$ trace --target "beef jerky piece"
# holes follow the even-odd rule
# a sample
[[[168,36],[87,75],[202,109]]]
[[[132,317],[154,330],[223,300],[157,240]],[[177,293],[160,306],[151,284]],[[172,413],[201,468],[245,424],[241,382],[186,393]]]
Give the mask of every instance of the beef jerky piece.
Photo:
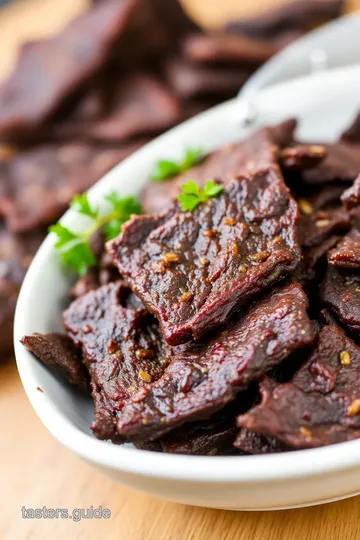
[[[0,278],[0,353],[8,353],[11,351],[13,344],[13,321],[17,299],[20,287],[19,284],[11,280]],[[4,359],[1,355],[0,361]]]
[[[246,454],[266,454],[277,453],[291,450],[292,449],[273,437],[268,437],[255,432],[252,432],[246,429],[242,428],[238,433],[234,443],[235,447],[241,450]]]
[[[338,17],[343,13],[344,7],[344,0],[324,0],[320,1],[306,0],[293,0],[292,2],[279,6],[274,7],[256,16],[232,22],[226,26],[226,30],[230,32],[242,34],[248,36],[253,36],[266,38],[273,37],[284,31],[295,30],[309,30],[317,24],[323,23]]]
[[[192,99],[200,96],[213,95],[222,96],[222,98],[231,97],[242,87],[252,73],[250,67],[241,69],[237,68],[216,67],[204,66],[194,66],[179,59],[175,58],[168,61],[166,65],[166,75],[168,83],[177,96],[183,99]]]
[[[94,119],[84,119],[70,118],[64,122],[56,123],[52,128],[53,135],[60,138],[79,137],[85,139],[96,140],[109,143],[116,142],[122,142],[135,137],[155,133],[171,127],[181,119],[180,105],[163,84],[156,77],[144,73],[125,75],[116,85],[112,80],[112,90],[107,97],[108,103],[106,114]]]
[[[360,204],[360,174],[355,180],[351,187],[344,191],[341,196],[341,200],[346,210],[350,210],[359,206]]]
[[[199,64],[209,64],[211,65],[220,63],[237,64],[253,64],[258,65],[264,63],[272,56],[279,51],[279,46],[271,41],[218,33],[214,33],[206,35],[202,33],[187,35],[182,44],[182,53],[186,60]]]
[[[294,448],[305,448],[322,446],[354,439],[360,437],[359,393],[360,369],[360,348],[336,326],[326,326],[320,331],[315,349],[306,362],[295,375],[290,383],[279,385],[269,379],[260,384],[262,399],[261,404],[238,418],[238,425],[264,435],[274,437]]]
[[[235,177],[259,170],[268,168],[277,162],[277,146],[290,144],[296,124],[295,120],[289,120],[278,125],[260,129],[242,141],[233,144],[229,144],[213,152],[199,164],[174,179],[167,180],[163,182],[152,182],[145,185],[142,191],[141,198],[142,205],[146,213],[155,213],[162,210],[170,205],[180,192],[180,186],[190,178],[197,182],[200,187],[210,178],[221,178],[225,185]]]
[[[94,75],[107,60],[120,35],[124,32],[132,15],[139,3],[135,0],[109,0],[98,5],[76,18],[61,32],[54,37],[34,42],[22,49],[17,66],[13,73],[0,89],[0,133],[3,138],[20,136],[24,134],[29,134],[50,116],[64,101],[73,92]]]
[[[51,144],[45,144],[17,154],[11,159],[7,161],[5,173],[0,172],[0,183],[3,187],[4,194],[0,198],[0,212],[5,218],[10,229],[16,232],[23,232],[28,231],[39,225],[45,225],[55,222],[67,208],[73,196],[89,188],[107,172],[138,147],[136,143],[124,147],[103,149],[79,143],[70,143],[61,145]]]
[[[31,352],[47,367],[52,371],[58,374],[69,383],[84,390],[89,390],[89,376],[85,367],[82,363],[81,358],[71,339],[65,335],[56,333],[44,334],[36,333],[29,336],[25,336],[21,339],[21,343]]]
[[[349,128],[345,130],[341,136],[340,140],[343,141],[351,143],[360,143],[360,111],[355,118],[353,122]]]
[[[328,267],[324,280],[321,286],[321,299],[325,304],[336,316],[342,324],[352,332],[356,333],[360,332],[360,274],[355,271],[345,270],[341,270],[334,267]]]
[[[350,228],[350,218],[348,214],[340,208],[330,208],[326,210],[314,211],[311,213],[305,214],[301,214],[297,225],[298,239],[301,246],[308,248],[322,244],[327,238],[339,232],[346,231]],[[300,201],[299,202],[300,209],[302,205]]]
[[[312,169],[303,171],[302,176],[303,183],[311,184],[323,184],[331,182],[353,182],[359,174],[360,170],[360,145],[350,144],[342,142],[331,144],[323,144],[327,152],[326,158],[316,167]]]
[[[73,302],[63,316],[64,325],[68,334],[76,346],[82,348],[83,360],[89,370],[95,404],[95,419],[92,429],[97,437],[119,442],[121,439],[116,432],[116,423],[125,401],[131,397],[136,391],[144,388],[152,380],[156,380],[163,372],[172,352],[163,340],[157,323],[144,310],[126,306],[125,294],[130,294],[122,281],[106,285],[95,291],[89,293]]]
[[[328,251],[338,243],[341,238],[342,237],[334,235],[324,239],[321,243],[310,248],[304,248],[303,250],[301,262],[295,271],[295,277],[306,290],[314,281],[319,282],[319,265],[326,260],[325,258]]]
[[[297,145],[292,147],[288,147],[281,150],[280,155],[280,165],[285,169],[295,170],[310,169],[319,165],[323,161],[327,153],[325,146],[315,145]]]
[[[353,269],[360,268],[360,231],[353,229],[337,244],[337,246],[328,253],[328,262],[330,265],[342,268],[351,268]]]
[[[294,283],[273,289],[254,304],[244,315],[236,318],[223,330],[207,343],[194,345],[176,354],[163,374],[158,380],[147,387],[145,392],[139,393],[126,403],[118,422],[118,431],[128,440],[143,440],[154,439],[163,435],[170,430],[186,422],[192,422],[207,418],[233,400],[238,392],[249,387],[252,381],[260,379],[266,371],[276,366],[294,350],[311,342],[314,337],[311,323],[306,314],[307,299],[299,284]]]
[[[199,206],[192,212],[182,212],[177,203],[162,215],[133,217],[123,228],[122,235],[107,244],[108,251],[121,273],[149,310],[159,319],[165,340],[172,346],[199,338],[202,334],[227,322],[234,311],[267,286],[288,274],[299,262],[300,254],[296,239],[297,208],[277,169],[273,168],[256,174],[234,180],[215,198]]]

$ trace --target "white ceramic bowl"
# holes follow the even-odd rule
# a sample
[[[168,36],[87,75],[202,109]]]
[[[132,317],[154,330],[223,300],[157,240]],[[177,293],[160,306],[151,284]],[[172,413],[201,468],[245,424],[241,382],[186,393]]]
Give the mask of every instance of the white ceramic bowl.
[[[321,503],[351,496],[360,492],[360,440],[322,448],[275,455],[254,456],[210,457],[170,455],[138,450],[129,445],[119,446],[97,440],[88,429],[92,418],[92,404],[90,400],[77,394],[69,387],[46,370],[18,341],[22,336],[36,331],[45,332],[61,330],[61,314],[70,280],[60,266],[53,248],[53,239],[48,237],[39,250],[27,274],[19,298],[15,322],[15,345],[18,367],[25,390],[33,407],[46,427],[65,446],[94,466],[123,484],[177,502],[216,508],[252,510],[287,508]],[[325,141],[333,140],[350,122],[360,106],[360,68],[355,67],[328,72],[282,84],[263,91],[256,100],[261,124],[274,123],[295,115],[301,120],[299,134],[301,138]],[[209,150],[226,142],[245,137],[250,128],[241,127],[237,119],[241,114],[241,105],[234,100],[219,106],[187,122],[152,142],[106,175],[91,191],[91,199],[100,200],[103,194],[114,188],[123,194],[137,193],[148,179],[149,172],[157,159],[165,157],[179,157],[186,145],[199,146]],[[67,225],[79,227],[78,217],[69,211],[63,219]],[[39,386],[44,392],[36,391]]]

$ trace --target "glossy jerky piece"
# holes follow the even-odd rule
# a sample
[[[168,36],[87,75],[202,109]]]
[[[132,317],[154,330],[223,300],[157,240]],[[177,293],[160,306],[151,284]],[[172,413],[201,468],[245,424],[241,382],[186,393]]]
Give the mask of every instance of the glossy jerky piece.
[[[0,352],[1,354],[0,361],[4,359],[2,355],[10,353],[13,347],[13,322],[17,299],[20,288],[19,284],[9,279],[4,279],[0,278],[0,333],[1,337],[0,344]]]
[[[98,71],[108,59],[119,37],[126,29],[130,18],[139,3],[135,0],[110,0],[98,4],[75,19],[61,32],[54,37],[29,43],[22,48],[18,63],[13,73],[3,84],[0,89],[0,134],[2,138],[20,137],[24,134],[29,134],[42,123],[75,91]]]
[[[138,73],[122,76],[120,81],[110,81],[111,90],[106,97],[108,102],[106,112],[99,117],[92,119],[69,119],[62,123],[56,123],[53,128],[53,134],[58,137],[79,137],[83,139],[96,140],[106,143],[124,142],[129,139],[162,131],[172,126],[181,119],[181,113],[179,101],[174,98],[163,83],[154,76],[146,73]]]
[[[292,147],[288,147],[281,150],[280,155],[280,164],[282,168],[292,170],[312,169],[312,168],[317,166],[323,161],[327,154],[326,147],[319,145],[297,145]]]
[[[180,58],[174,58],[167,61],[165,68],[166,78],[169,85],[173,92],[179,97],[183,99],[193,99],[200,96],[213,95],[222,96],[222,98],[231,97],[240,89],[250,76],[254,70],[249,67],[243,67],[240,69],[237,67],[225,67],[195,66],[186,62]]]
[[[356,269],[360,268],[360,231],[356,229],[352,229],[337,245],[337,246],[328,253],[328,263],[333,266],[341,268],[349,268]]]
[[[344,8],[344,4],[343,0],[325,0],[321,1],[305,0],[294,0],[283,5],[274,7],[255,16],[232,22],[225,27],[230,32],[259,37],[272,37],[284,31],[295,30],[311,30],[316,24],[323,23],[340,16],[343,12]]]
[[[86,190],[90,187],[114,166],[137,148],[137,143],[124,147],[102,149],[80,143],[68,143],[66,144],[45,144],[17,154],[6,163],[6,174],[0,174],[0,182],[3,186],[3,194],[0,198],[1,202],[0,212],[4,217],[10,229],[16,232],[26,232],[37,226],[50,224],[56,221],[67,208],[74,195]]]
[[[116,421],[126,400],[139,390],[144,388],[151,380],[155,380],[161,375],[172,352],[162,339],[157,323],[142,309],[134,309],[134,307],[126,307],[129,290],[122,281],[106,285],[77,299],[63,314],[64,326],[69,336],[77,347],[81,347],[84,363],[89,369],[95,405],[95,421],[91,428],[97,437],[119,442],[121,438],[116,432]]]
[[[235,319],[222,331],[207,343],[194,345],[176,354],[161,377],[146,388],[146,392],[139,394],[125,404],[118,422],[118,431],[128,440],[143,440],[154,439],[163,435],[170,430],[186,422],[192,422],[207,418],[233,400],[240,391],[248,388],[252,381],[260,379],[264,373],[277,365],[294,350],[311,342],[314,337],[311,323],[306,314],[307,299],[299,284],[293,283],[276,288],[254,303],[244,315]]]
[[[360,437],[359,393],[360,369],[360,348],[339,328],[335,326],[326,326],[320,331],[314,350],[306,362],[295,375],[290,383],[280,385],[269,379],[260,384],[262,399],[261,404],[238,418],[238,425],[264,435],[273,437],[294,448],[309,448],[342,442]]]
[[[350,210],[359,206],[360,204],[360,174],[354,181],[351,187],[344,191],[341,196],[341,200],[346,210]]]
[[[356,333],[360,332],[360,274],[355,271],[340,269],[333,267],[328,267],[324,280],[321,285],[321,298],[324,303],[343,325],[352,332]]]
[[[270,437],[242,428],[238,433],[234,443],[234,446],[242,451],[246,454],[256,455],[277,453],[291,450],[291,448],[281,442],[274,437]]]
[[[331,182],[353,182],[359,174],[360,170],[360,145],[350,144],[343,142],[339,142],[332,144],[323,144],[327,152],[327,157],[316,167],[302,172],[302,181],[308,184],[323,184]]]
[[[181,185],[191,178],[201,187],[207,180],[220,178],[226,186],[235,177],[273,166],[277,161],[277,146],[290,144],[296,124],[295,120],[289,120],[278,125],[260,129],[242,141],[227,145],[211,153],[201,162],[174,179],[169,179],[162,182],[151,182],[145,185],[141,194],[141,203],[146,213],[155,213],[168,207],[179,194]]]
[[[133,217],[124,227],[121,236],[107,244],[108,251],[121,273],[149,310],[158,318],[165,339],[171,346],[199,338],[202,334],[227,322],[236,309],[247,302],[256,294],[294,269],[299,262],[300,254],[296,239],[297,206],[290,196],[278,170],[274,168],[232,181],[218,196],[199,206],[192,212],[182,212],[176,204],[160,216]]]
[[[89,376],[85,367],[82,363],[81,358],[71,339],[67,335],[57,333],[43,334],[36,333],[29,336],[25,336],[21,339],[21,343],[41,361],[48,368],[62,377],[69,383],[81,389],[85,390],[89,390]]]

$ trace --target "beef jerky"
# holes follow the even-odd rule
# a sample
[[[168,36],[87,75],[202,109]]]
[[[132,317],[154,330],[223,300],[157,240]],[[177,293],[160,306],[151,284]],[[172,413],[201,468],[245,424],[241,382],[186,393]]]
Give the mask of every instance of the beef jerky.
[[[103,98],[107,103],[105,110],[97,116],[79,117],[78,110],[74,116],[62,122],[55,122],[51,129],[52,135],[57,138],[78,138],[101,141],[107,143],[124,142],[129,139],[162,131],[172,126],[180,120],[181,116],[180,106],[178,102],[169,92],[164,84],[154,76],[144,73],[122,76],[119,82],[110,81],[111,90],[104,92]]]
[[[340,269],[333,267],[328,267],[324,280],[321,286],[321,299],[330,310],[339,320],[342,324],[352,332],[356,333],[360,332],[360,274],[355,271]]]
[[[297,145],[292,147],[288,147],[281,150],[280,155],[280,163],[282,168],[292,170],[312,169],[312,168],[317,166],[323,161],[326,156],[326,147],[319,145]]]
[[[17,299],[20,287],[19,284],[9,279],[4,279],[0,278],[0,333],[1,337],[0,344],[0,354],[6,354],[11,351],[13,343],[13,321]]]
[[[146,213],[155,213],[168,207],[180,192],[180,186],[191,177],[200,187],[210,178],[215,179],[220,178],[225,185],[235,177],[251,172],[267,168],[277,162],[277,146],[284,146],[291,143],[296,123],[293,119],[278,125],[261,129],[245,139],[237,143],[227,145],[213,152],[199,164],[172,180],[167,180],[163,182],[152,182],[145,185],[141,195],[141,203]]]
[[[174,345],[197,339],[206,332],[227,322],[233,312],[264,288],[287,274],[297,266],[300,257],[296,236],[297,205],[290,196],[277,169],[274,168],[232,181],[219,196],[199,206],[192,212],[182,212],[176,203],[161,215],[133,217],[123,228],[122,234],[115,240],[107,244],[107,249],[120,272],[147,307],[158,319],[165,339],[169,344]]]
[[[327,156],[317,167],[303,171],[302,176],[303,182],[314,185],[317,184],[323,184],[331,182],[353,182],[359,174],[360,170],[360,145],[350,144],[342,142],[331,144],[323,144],[327,152]]]
[[[328,262],[330,265],[342,268],[354,268],[352,269],[360,268],[360,231],[353,229],[337,244],[337,246],[328,253]]]
[[[344,7],[344,0],[324,0],[320,1],[306,0],[293,0],[292,2],[279,6],[274,7],[267,11],[253,17],[235,21],[228,24],[226,28],[229,32],[242,34],[248,36],[268,38],[273,37],[284,31],[295,30],[310,30],[317,24],[323,23],[338,17],[343,13]]]
[[[279,45],[268,40],[262,40],[240,36],[217,33],[207,34],[199,33],[188,35],[184,40],[182,46],[182,53],[186,60],[200,65],[205,64],[213,65],[214,64],[252,64],[259,65],[267,61],[272,56],[279,51]]]
[[[323,446],[354,439],[360,437],[359,392],[360,348],[346,336],[342,330],[334,326],[326,326],[320,332],[315,349],[306,362],[295,375],[290,383],[280,385],[269,379],[260,384],[262,403],[239,418],[238,422],[240,426],[263,435],[273,437],[293,448],[305,448]]]
[[[319,315],[319,320],[322,325],[326,325],[339,326],[339,324],[337,320],[329,310],[325,308],[324,308],[320,310]]]
[[[339,232],[346,231],[350,228],[350,218],[348,214],[340,208],[330,208],[326,210],[314,211],[300,215],[297,228],[298,232],[298,239],[301,246],[308,248],[320,245],[328,238]],[[299,202],[300,209],[303,203]]]
[[[62,377],[69,383],[84,390],[89,390],[89,377],[86,369],[82,362],[78,351],[69,337],[63,334],[54,333],[46,334],[36,333],[28,336],[24,336],[20,342],[31,352],[48,368]]]
[[[266,454],[277,453],[291,450],[291,448],[281,442],[274,437],[267,436],[242,428],[238,433],[234,443],[235,447],[241,450],[246,454],[251,454],[255,455],[260,454]]]
[[[17,65],[13,73],[0,89],[0,134],[3,138],[12,137],[19,137],[25,134],[29,134],[42,123],[75,91],[86,81],[91,78],[108,59],[111,52],[120,35],[124,32],[133,13],[137,6],[137,0],[110,0],[99,4],[75,19],[60,33],[50,38],[33,42],[22,48]]]
[[[352,185],[352,186],[345,190],[341,196],[341,200],[346,210],[350,210],[359,206],[360,204],[360,174],[355,180]]]
[[[88,189],[107,172],[138,147],[137,143],[114,149],[103,149],[79,143],[58,144],[45,144],[17,154],[4,164],[5,170],[0,170],[0,183],[3,187],[0,193],[0,212],[5,218],[10,229],[16,232],[26,232],[38,226],[50,224],[56,221],[67,208],[74,195]]]
[[[154,439],[185,422],[192,422],[207,418],[233,400],[238,392],[248,387],[252,381],[257,380],[267,371],[282,361],[294,350],[311,342],[314,337],[311,323],[306,314],[307,299],[299,284],[293,283],[272,290],[259,300],[242,316],[238,317],[208,343],[194,345],[175,355],[161,377],[125,404],[118,422],[118,431],[129,440],[143,440]]]
[[[179,58],[173,58],[166,63],[166,77],[170,87],[176,95],[183,99],[192,99],[200,96],[213,95],[222,96],[222,98],[232,97],[243,85],[252,73],[253,69],[242,67],[242,69],[225,67],[195,66]]]
[[[324,239],[321,243],[310,248],[303,248],[301,261],[295,272],[295,276],[296,278],[304,288],[308,289],[313,282],[319,283],[319,267],[321,263],[326,261],[326,253],[337,244],[342,237],[334,235]]]
[[[340,140],[343,141],[351,143],[360,143],[360,112],[359,112],[350,126],[350,127],[345,130],[342,134]]]
[[[77,347],[81,347],[84,363],[89,370],[95,405],[95,419],[92,429],[96,436],[117,442],[121,439],[116,432],[116,421],[126,400],[139,390],[144,388],[151,380],[155,380],[161,375],[172,352],[163,340],[157,324],[143,309],[134,309],[132,302],[128,303],[130,290],[122,282],[106,285],[95,291],[89,293],[73,302],[63,316],[66,331]]]

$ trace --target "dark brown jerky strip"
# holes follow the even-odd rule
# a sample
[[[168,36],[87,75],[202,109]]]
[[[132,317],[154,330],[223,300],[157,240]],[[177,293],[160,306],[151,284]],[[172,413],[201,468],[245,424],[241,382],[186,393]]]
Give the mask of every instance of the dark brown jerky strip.
[[[138,4],[137,0],[111,0],[100,3],[74,20],[60,33],[54,37],[30,43],[23,47],[15,70],[7,81],[0,87],[0,134],[3,138],[10,137],[18,137],[28,133],[48,118],[70,94],[76,90],[87,80],[95,74],[108,58],[116,42],[125,30],[131,16]]]
[[[137,391],[144,388],[151,381],[161,376],[172,352],[163,340],[156,322],[142,309],[134,309],[129,289],[121,282],[106,285],[95,291],[89,293],[73,302],[63,316],[66,331],[77,347],[81,347],[84,362],[89,370],[95,403],[95,421],[91,428],[99,438],[108,438],[118,442],[120,438],[116,432],[116,422],[125,401]]]
[[[4,279],[0,278],[0,333],[1,337],[0,344],[0,353],[8,354],[11,350],[13,345],[13,321],[17,299],[20,287],[19,284],[9,279]],[[4,360],[2,356],[0,360]]]
[[[360,268],[360,231],[356,229],[352,229],[337,245],[337,246],[328,253],[328,262],[330,265],[342,268],[354,268],[352,269]]]
[[[249,67],[243,67],[240,69],[237,67],[225,67],[195,66],[186,62],[180,58],[173,58],[166,63],[166,77],[170,87],[176,95],[183,99],[192,99],[200,96],[215,95],[225,97],[231,97],[242,87],[254,70]]]
[[[81,358],[71,339],[67,335],[54,333],[44,334],[35,333],[29,336],[25,336],[21,339],[21,343],[30,351],[47,367],[52,371],[64,378],[67,382],[84,390],[89,390],[89,376],[85,367],[82,363]]]
[[[360,172],[360,145],[339,142],[332,144],[323,144],[327,152],[327,157],[316,167],[302,172],[302,180],[308,184],[323,184],[331,182],[353,182]]]
[[[73,196],[89,188],[107,172],[138,147],[137,143],[114,149],[103,149],[78,143],[69,143],[60,145],[50,144],[39,146],[33,149],[21,152],[8,160],[0,172],[0,185],[4,187],[2,196],[0,187],[0,212],[5,218],[10,229],[16,232],[26,232],[37,226],[50,224],[56,221],[66,209]]]
[[[111,89],[102,97],[107,101],[105,113],[99,117],[86,119],[69,118],[63,122],[56,122],[51,129],[53,136],[69,138],[79,137],[83,139],[97,140],[110,143],[115,142],[124,142],[128,139],[139,136],[153,134],[171,127],[181,119],[180,105],[163,84],[156,77],[143,73],[122,76],[120,81],[110,81]]]
[[[336,316],[343,325],[351,331],[356,333],[360,332],[360,274],[355,271],[347,270],[341,270],[334,267],[328,267],[324,280],[321,286],[321,299],[325,304]]]
[[[310,169],[319,165],[323,161],[327,154],[326,148],[324,146],[316,145],[297,145],[292,147],[288,147],[281,150],[280,155],[280,164],[284,169],[295,170]]]
[[[167,180],[163,182],[152,182],[145,185],[142,191],[141,198],[142,205],[146,213],[154,213],[162,210],[170,205],[180,192],[180,186],[191,178],[201,187],[209,179],[215,179],[219,178],[226,184],[237,176],[267,168],[277,163],[277,151],[276,146],[286,145],[291,143],[296,123],[293,119],[275,126],[259,130],[244,140],[236,143],[227,145],[213,152],[199,164],[174,179]]]
[[[249,36],[268,37],[272,37],[284,31],[295,30],[308,30],[312,28],[316,25],[338,17],[343,13],[344,7],[344,0],[324,0],[320,1],[306,0],[293,0],[292,2],[279,6],[273,7],[269,10],[253,17],[235,21],[227,25],[226,29],[231,32],[242,34]]]
[[[299,284],[293,283],[272,290],[254,304],[245,315],[235,320],[208,343],[196,345],[176,354],[160,378],[126,403],[118,422],[118,432],[129,440],[146,440],[160,437],[170,430],[186,422],[196,421],[207,418],[233,400],[238,392],[248,387],[252,381],[257,380],[267,371],[278,364],[294,350],[307,344],[313,340],[314,336],[311,323],[306,314],[307,299]]]
[[[247,454],[266,454],[277,453],[291,450],[292,449],[273,437],[262,435],[258,433],[249,431],[249,430],[242,428],[238,433],[234,443],[234,446]]]
[[[120,272],[147,307],[159,320],[165,340],[172,346],[199,338],[202,334],[227,322],[234,311],[267,286],[288,274],[299,262],[300,254],[296,239],[297,206],[290,196],[278,170],[274,168],[257,174],[235,180],[228,185],[220,195],[199,206],[192,212],[182,212],[176,204],[161,216],[145,216],[133,217],[123,228],[123,234],[106,246]]]
[[[260,385],[262,396],[262,403],[238,419],[239,426],[264,435],[274,437],[294,448],[305,448],[322,446],[354,439],[360,437],[360,385],[360,349],[354,342],[347,338],[344,332],[336,326],[326,326],[320,332],[315,349],[307,361],[295,375],[290,383],[280,385],[269,379]]]
[[[346,210],[350,210],[359,206],[360,204],[360,174],[355,180],[352,186],[345,190],[341,196],[341,200]]]

